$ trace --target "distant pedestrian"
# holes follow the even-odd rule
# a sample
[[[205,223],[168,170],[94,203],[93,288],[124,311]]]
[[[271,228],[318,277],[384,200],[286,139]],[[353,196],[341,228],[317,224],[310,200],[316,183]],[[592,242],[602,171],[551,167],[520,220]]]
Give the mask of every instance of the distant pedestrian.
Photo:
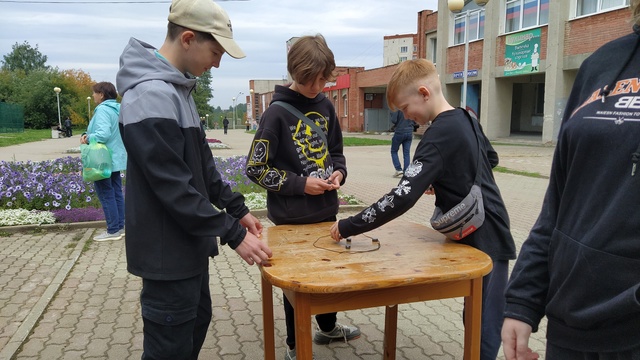
[[[224,116],[223,123],[224,134],[227,134],[228,127],[229,125],[229,120],[225,117]]]
[[[70,118],[68,116],[64,121],[64,126],[65,136],[67,137],[71,137],[72,135],[72,122]]]
[[[391,153],[392,163],[395,169],[394,177],[401,177],[409,166],[410,162],[410,153],[412,141],[415,122],[409,119],[405,119],[402,111],[398,110],[391,113],[391,122],[394,128],[394,134],[392,138]],[[400,146],[402,146],[403,152],[403,164],[401,167],[398,154]]]

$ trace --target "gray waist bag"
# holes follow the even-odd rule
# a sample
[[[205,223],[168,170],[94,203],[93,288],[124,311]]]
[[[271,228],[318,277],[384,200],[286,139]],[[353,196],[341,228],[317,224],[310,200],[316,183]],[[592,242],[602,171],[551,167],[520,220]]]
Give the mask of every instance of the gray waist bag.
[[[478,156],[475,179],[468,195],[459,203],[445,213],[438,207],[435,208],[433,215],[430,221],[432,228],[443,234],[448,238],[454,240],[460,240],[477,230],[483,224],[485,217],[481,188],[479,180],[480,166],[483,153],[481,148],[480,141],[474,120],[470,117],[466,110],[462,109],[470,122],[478,144]]]
[[[437,206],[430,221],[432,227],[439,232],[443,234],[448,238],[454,240],[460,240],[478,229],[484,222],[485,216],[482,193],[479,185],[474,184],[469,193],[462,201],[445,213]]]

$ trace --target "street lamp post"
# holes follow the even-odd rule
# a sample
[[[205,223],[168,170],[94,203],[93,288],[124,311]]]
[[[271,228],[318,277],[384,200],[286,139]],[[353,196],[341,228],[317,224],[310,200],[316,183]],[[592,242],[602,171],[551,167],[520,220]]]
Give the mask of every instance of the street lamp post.
[[[234,97],[232,98],[233,114],[233,118],[232,129],[235,129],[236,115],[236,110],[235,112],[236,106],[235,107],[236,101],[236,97]]]
[[[257,119],[254,119],[254,112],[255,112],[254,108],[255,104],[254,97],[254,89],[250,89],[249,92],[249,104],[247,110],[247,115],[248,119],[246,119],[252,123],[254,122],[252,121],[257,121]]]
[[[209,115],[208,112],[205,116],[206,118],[206,122],[207,128],[211,129],[212,127],[209,122]]]
[[[91,97],[89,96],[87,97],[88,109],[88,118],[89,122],[91,120],[91,116],[90,103]]]
[[[235,129],[236,121],[236,113],[237,115],[236,106],[236,101],[239,100],[240,95],[244,94],[242,93],[244,92],[239,92],[237,96],[232,98],[233,102],[233,129]]]
[[[57,100],[58,118],[59,122],[59,129],[62,129],[61,121],[60,108],[59,94],[61,91],[62,90],[58,87],[54,87],[54,89],[53,89],[56,94]]]
[[[468,10],[464,12],[464,46],[465,44],[464,53],[463,80],[461,103],[461,107],[466,110],[467,96],[467,90],[468,68],[469,46],[469,24],[470,12],[473,10]],[[460,13],[464,6],[464,0],[448,0],[448,4],[449,10],[453,13]],[[477,5],[482,7],[487,4],[489,0],[474,0]],[[480,14],[478,14],[478,28],[480,25]]]

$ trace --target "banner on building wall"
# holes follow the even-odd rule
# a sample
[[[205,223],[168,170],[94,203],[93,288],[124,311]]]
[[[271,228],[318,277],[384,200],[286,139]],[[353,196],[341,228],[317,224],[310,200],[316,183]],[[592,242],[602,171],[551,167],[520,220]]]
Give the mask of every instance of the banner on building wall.
[[[505,51],[504,75],[509,76],[527,74],[539,72],[540,48],[541,29],[540,28],[508,35],[506,36]]]

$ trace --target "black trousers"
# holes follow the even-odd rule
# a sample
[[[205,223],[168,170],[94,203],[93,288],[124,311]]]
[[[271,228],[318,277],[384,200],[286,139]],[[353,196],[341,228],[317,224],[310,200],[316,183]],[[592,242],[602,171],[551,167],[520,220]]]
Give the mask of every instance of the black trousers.
[[[142,360],[156,360],[160,359],[183,360],[196,360],[204,342],[212,316],[212,311],[208,269],[201,274],[188,279],[169,281],[162,281],[143,279],[143,285],[141,293],[141,300],[143,323],[143,351]]]
[[[599,353],[595,352],[585,352],[568,349],[556,346],[547,342],[545,359],[548,360],[640,360],[640,346],[634,349],[612,353],[610,352]]]

